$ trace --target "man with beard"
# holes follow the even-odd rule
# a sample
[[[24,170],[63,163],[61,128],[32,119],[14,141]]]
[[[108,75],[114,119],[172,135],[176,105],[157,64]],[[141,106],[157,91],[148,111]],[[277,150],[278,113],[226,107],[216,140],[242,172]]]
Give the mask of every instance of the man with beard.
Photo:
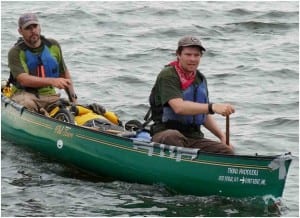
[[[19,27],[18,31],[21,36],[15,45],[10,50],[8,54],[8,63],[10,70],[10,74],[9,83],[11,83],[13,92],[12,99],[18,103],[33,111],[40,112],[59,100],[60,95],[56,93],[55,88],[64,89],[68,94],[71,101],[76,103],[76,98],[70,74],[65,64],[62,54],[61,48],[58,42],[53,39],[48,39],[41,35],[41,28],[37,16],[32,13],[27,13],[20,16],[18,23]]]

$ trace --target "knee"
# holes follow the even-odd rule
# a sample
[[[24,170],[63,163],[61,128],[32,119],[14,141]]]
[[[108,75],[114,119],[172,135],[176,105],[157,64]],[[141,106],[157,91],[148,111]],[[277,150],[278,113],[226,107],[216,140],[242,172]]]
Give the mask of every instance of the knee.
[[[177,130],[169,129],[164,131],[164,135],[165,139],[169,140],[170,139],[175,139],[173,138],[178,139],[182,139],[184,136]]]
[[[183,146],[186,140],[185,136],[183,135],[177,130],[168,129],[161,132],[157,133],[153,136],[152,140],[156,142],[165,144],[179,146]]]
[[[30,110],[33,110],[38,111],[38,108],[36,102],[34,100],[35,95],[33,98],[31,93],[31,95],[26,94],[28,93],[21,92],[20,94],[17,94],[12,97],[12,101],[13,100],[19,104],[24,106],[26,108]]]

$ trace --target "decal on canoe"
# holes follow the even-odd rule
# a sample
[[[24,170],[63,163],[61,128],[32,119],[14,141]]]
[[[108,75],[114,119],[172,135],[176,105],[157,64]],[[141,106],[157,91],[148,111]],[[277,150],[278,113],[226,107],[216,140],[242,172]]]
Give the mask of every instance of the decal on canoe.
[[[238,183],[247,185],[251,184],[252,185],[257,185],[264,186],[266,185],[266,181],[265,179],[257,178],[253,178],[242,176],[226,176],[222,175],[218,177],[218,181],[222,182],[233,183]]]
[[[228,167],[227,170],[226,175],[221,175],[218,177],[218,181],[223,182],[234,183],[258,185],[266,185],[266,180],[262,178],[259,177],[259,171],[258,169],[254,169],[236,168]]]
[[[58,141],[57,139],[57,148],[60,149],[63,147],[63,142],[60,138]]]
[[[59,134],[57,135],[63,136],[69,138],[73,138],[74,134],[71,131],[71,127],[62,125],[57,125],[54,130],[54,133]]]
[[[255,169],[251,169],[237,168],[231,168],[229,167],[227,171],[228,174],[243,175],[258,176],[259,174],[259,170]]]

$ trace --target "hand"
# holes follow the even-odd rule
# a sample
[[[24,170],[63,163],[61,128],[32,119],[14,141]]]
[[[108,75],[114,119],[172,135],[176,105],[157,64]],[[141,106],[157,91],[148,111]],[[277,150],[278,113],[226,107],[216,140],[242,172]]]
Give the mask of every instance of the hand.
[[[235,112],[235,111],[234,107],[230,104],[221,104],[215,103],[212,105],[212,109],[215,113],[225,116],[229,115]]]
[[[234,150],[233,144],[229,143],[229,145],[226,144],[226,136],[224,135],[222,135],[221,139],[220,137],[220,142],[228,146],[233,150]]]
[[[232,143],[228,143],[230,144],[226,146],[229,146],[231,149],[232,150],[234,151],[234,148]]]
[[[78,104],[77,99],[73,97],[72,98],[71,102],[75,104],[75,105]]]
[[[52,86],[53,86],[59,89],[67,89],[69,88],[71,84],[71,80],[70,79],[60,78],[53,78],[52,82]]]

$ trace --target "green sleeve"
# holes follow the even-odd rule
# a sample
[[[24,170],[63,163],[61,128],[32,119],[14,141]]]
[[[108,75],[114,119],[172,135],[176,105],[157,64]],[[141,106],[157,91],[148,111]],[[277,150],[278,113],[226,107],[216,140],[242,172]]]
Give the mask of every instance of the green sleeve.
[[[176,72],[174,68],[172,67],[165,67],[160,73],[157,80],[157,90],[159,94],[160,98],[159,100],[162,105],[163,105],[167,104],[169,100],[176,98],[183,98],[182,92],[180,84],[180,81]]]
[[[24,73],[29,73],[25,58],[25,53],[17,46],[15,46],[11,48],[8,54],[8,65],[11,71],[12,75],[16,78],[19,74]]]
[[[53,57],[55,57],[58,62],[59,66],[59,69],[60,75],[64,74],[67,70],[67,68],[63,57],[62,52],[60,45],[56,40],[52,39],[48,39],[52,44],[51,49],[50,47],[50,52]]]

